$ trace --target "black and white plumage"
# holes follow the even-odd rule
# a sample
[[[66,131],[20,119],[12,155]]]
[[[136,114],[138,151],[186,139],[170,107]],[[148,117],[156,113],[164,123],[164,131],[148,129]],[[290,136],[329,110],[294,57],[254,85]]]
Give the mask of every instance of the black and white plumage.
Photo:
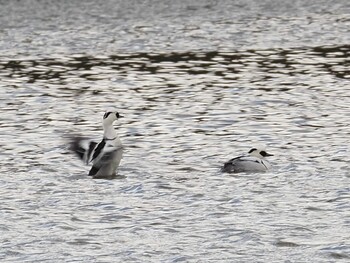
[[[89,176],[93,176],[95,178],[106,178],[115,176],[116,172],[122,158],[123,153],[123,149],[122,144],[113,126],[114,121],[115,121],[121,117],[118,112],[111,110],[113,111],[106,111],[103,117],[103,126],[104,130],[103,139],[98,143],[94,142],[82,137],[76,137],[72,138],[71,143],[70,149],[78,155],[87,165],[92,163],[92,168],[90,169]]]
[[[267,153],[265,149],[262,147],[258,147],[260,148],[253,148],[249,151],[247,155],[236,157],[232,159],[225,163],[222,169],[223,172],[233,173],[244,172],[263,172],[269,170],[271,167],[270,163],[264,158],[268,156],[274,156],[271,154]]]

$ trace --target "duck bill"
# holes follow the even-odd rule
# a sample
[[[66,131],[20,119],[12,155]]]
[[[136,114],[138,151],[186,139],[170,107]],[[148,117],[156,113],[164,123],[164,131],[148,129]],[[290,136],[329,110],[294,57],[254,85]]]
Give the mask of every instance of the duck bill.
[[[267,152],[265,156],[267,157],[268,156],[275,156],[272,154],[268,153]]]

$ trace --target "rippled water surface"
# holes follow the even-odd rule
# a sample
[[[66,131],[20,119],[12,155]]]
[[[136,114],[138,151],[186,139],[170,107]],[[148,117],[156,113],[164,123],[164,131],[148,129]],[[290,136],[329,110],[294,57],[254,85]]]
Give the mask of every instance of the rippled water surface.
[[[350,258],[350,217],[349,126],[350,120],[349,25],[349,1],[261,1],[86,1],[82,3],[67,1],[3,1],[1,5],[0,103],[1,107],[0,130],[1,157],[0,162],[0,262],[348,262]],[[93,180],[87,176],[89,168],[68,151],[66,137],[70,134],[81,134],[99,140],[102,135],[101,121],[104,109],[111,106],[117,107],[124,117],[115,126],[125,147],[118,178],[113,180]],[[274,155],[270,160],[274,168],[267,173],[229,175],[220,172],[220,166],[229,159],[245,152],[258,144],[265,144]]]

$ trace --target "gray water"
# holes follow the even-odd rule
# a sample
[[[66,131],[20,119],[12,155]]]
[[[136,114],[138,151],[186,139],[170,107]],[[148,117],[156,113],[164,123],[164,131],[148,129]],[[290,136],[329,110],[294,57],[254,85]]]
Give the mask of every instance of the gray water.
[[[350,117],[349,52],[350,4],[346,1],[132,1],[0,1],[0,103],[1,107],[0,130],[1,157],[0,162],[0,262],[348,262],[350,258],[350,216],[349,129]],[[66,138],[71,134],[82,134],[98,141],[102,135],[101,121],[105,108],[115,106],[124,117],[115,126],[125,147],[118,178],[113,180],[94,180],[87,176],[89,168],[68,151]],[[269,158],[274,168],[267,173],[230,175],[221,173],[220,168],[225,161],[247,151],[258,144],[264,144],[274,156]]]

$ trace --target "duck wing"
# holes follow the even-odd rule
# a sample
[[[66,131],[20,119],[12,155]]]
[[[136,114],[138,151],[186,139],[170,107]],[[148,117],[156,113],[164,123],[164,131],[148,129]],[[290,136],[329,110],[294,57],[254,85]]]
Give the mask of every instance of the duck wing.
[[[70,147],[69,149],[75,153],[80,159],[84,161],[84,163],[88,164],[98,144],[96,142],[83,137],[72,137],[70,141]]]
[[[93,161],[93,165],[89,173],[89,176],[94,176],[98,173],[100,169],[115,165],[116,162],[118,166],[121,159],[117,160],[116,160],[119,153],[122,154],[123,146],[117,147],[109,145],[104,147],[98,151],[95,151],[96,155],[92,160]],[[96,150],[98,150],[98,146],[97,145]]]
[[[240,156],[235,158],[234,158],[225,163],[222,169],[222,171],[232,173],[241,172],[246,171],[255,170],[257,169],[256,166],[260,166],[261,165],[261,161],[258,159],[254,157],[248,156]]]

